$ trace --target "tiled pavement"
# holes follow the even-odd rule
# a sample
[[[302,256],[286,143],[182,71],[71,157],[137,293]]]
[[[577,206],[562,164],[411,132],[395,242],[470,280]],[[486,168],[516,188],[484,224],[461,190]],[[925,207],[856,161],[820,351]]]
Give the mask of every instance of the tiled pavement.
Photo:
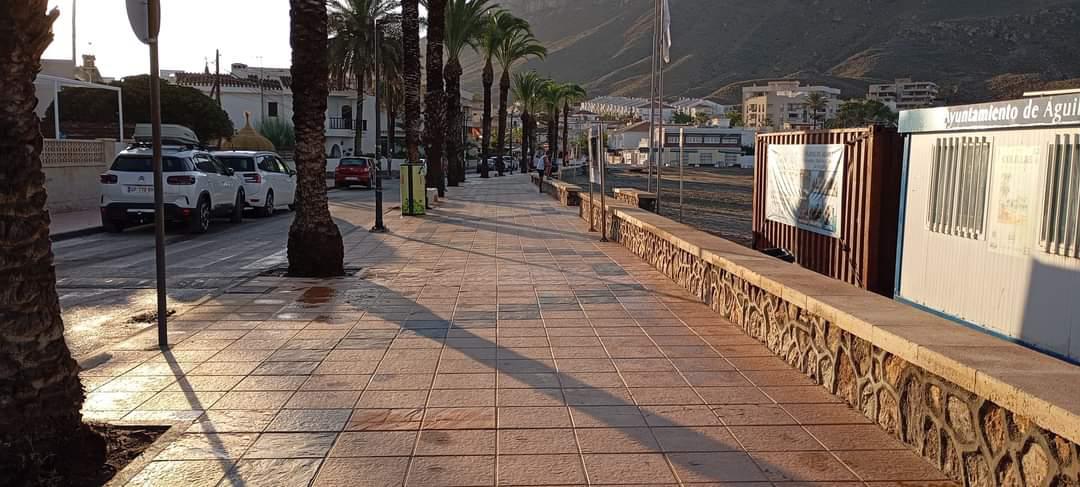
[[[101,419],[194,421],[180,439],[166,448],[128,485],[373,486],[608,485],[947,485],[939,471],[734,328],[616,243],[600,244],[572,211],[535,192],[522,176],[471,182],[431,215],[421,219],[389,219],[390,235],[355,232],[346,237],[347,264],[363,268],[356,277],[330,280],[258,278],[239,293],[225,294],[173,321],[171,353],[148,350],[153,334],[132,338],[117,347],[110,362],[85,372],[87,417]]]

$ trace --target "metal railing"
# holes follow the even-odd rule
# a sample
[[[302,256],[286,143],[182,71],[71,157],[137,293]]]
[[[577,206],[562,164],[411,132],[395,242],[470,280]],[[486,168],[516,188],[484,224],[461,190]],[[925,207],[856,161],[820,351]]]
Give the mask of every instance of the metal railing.
[[[328,129],[337,129],[352,130],[355,124],[354,120],[351,118],[333,117],[329,117]]]

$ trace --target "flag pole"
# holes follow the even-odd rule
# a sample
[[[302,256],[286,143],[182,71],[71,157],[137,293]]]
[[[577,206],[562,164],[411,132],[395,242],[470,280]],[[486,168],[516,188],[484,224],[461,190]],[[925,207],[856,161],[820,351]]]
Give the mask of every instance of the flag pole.
[[[684,208],[683,190],[684,188],[684,168],[685,132],[685,128],[680,128],[679,143],[679,219],[680,223],[683,222]]]
[[[660,47],[661,55],[659,59],[657,107],[659,111],[659,132],[660,136],[659,151],[659,160],[657,166],[656,212],[660,215],[661,201],[663,165],[665,161],[665,153],[666,139],[663,103],[664,95],[664,78],[665,64],[669,62],[670,30],[669,7],[668,0],[661,0],[660,17]]]
[[[652,166],[654,158],[655,114],[656,82],[657,54],[659,47],[659,30],[660,30],[658,14],[659,10],[659,0],[654,0],[653,35],[651,49],[650,89],[649,108],[649,123],[648,152],[646,160],[647,172],[647,191],[652,192],[652,184],[653,170]]]

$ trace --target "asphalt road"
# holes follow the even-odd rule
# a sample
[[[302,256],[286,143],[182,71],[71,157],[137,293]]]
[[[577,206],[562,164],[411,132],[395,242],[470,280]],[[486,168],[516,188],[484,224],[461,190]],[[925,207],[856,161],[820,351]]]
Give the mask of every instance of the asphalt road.
[[[123,339],[153,324],[156,296],[154,237],[152,224],[115,234],[101,233],[54,243],[57,284],[65,325],[66,340],[75,358],[83,357],[104,346]],[[200,235],[188,234],[179,228],[166,228],[166,254],[169,308],[178,312],[204,298],[265,271],[285,265],[287,235],[292,219],[292,212],[278,211],[273,217],[257,218],[249,213],[241,224],[232,224],[223,219],[214,219],[208,233]],[[368,231],[374,219],[374,191],[359,189],[330,191],[331,210],[343,235],[357,231]],[[398,206],[399,187],[396,180],[384,181],[384,211]]]

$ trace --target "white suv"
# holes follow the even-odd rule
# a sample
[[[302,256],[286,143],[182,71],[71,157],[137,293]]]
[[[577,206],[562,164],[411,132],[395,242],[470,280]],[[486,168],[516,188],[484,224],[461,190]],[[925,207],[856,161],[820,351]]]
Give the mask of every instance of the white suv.
[[[163,187],[166,219],[171,220],[186,223],[190,232],[206,233],[212,216],[228,216],[233,223],[241,222],[246,199],[242,178],[206,151],[180,147],[164,147],[162,160],[164,183]],[[126,149],[118,155],[109,170],[100,176],[102,226],[108,232],[119,232],[131,224],[152,221],[154,217],[154,197],[152,151],[150,147],[139,146]]]
[[[248,205],[256,209],[260,216],[271,216],[275,209],[285,207],[292,208],[296,190],[296,172],[281,160],[279,156],[271,152],[241,151],[220,151],[212,153],[216,158],[243,178],[243,183]]]

